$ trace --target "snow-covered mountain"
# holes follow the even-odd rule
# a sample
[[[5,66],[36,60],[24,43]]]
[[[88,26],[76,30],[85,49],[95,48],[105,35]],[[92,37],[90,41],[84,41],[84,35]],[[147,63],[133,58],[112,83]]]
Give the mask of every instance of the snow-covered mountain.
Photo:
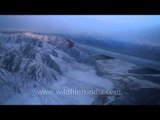
[[[41,85],[48,86],[55,83],[60,84],[56,81],[64,81],[68,80],[73,79],[78,76],[74,74],[82,74],[85,68],[80,68],[86,64],[90,67],[85,69],[91,69],[90,66],[94,64],[94,60],[89,58],[91,53],[87,50],[75,46],[69,45],[74,43],[69,40],[67,40],[59,36],[32,34],[34,33],[16,33],[12,34],[0,34],[0,52],[1,50],[0,59],[0,79],[2,84],[1,89],[1,95],[0,102],[2,103],[6,102],[6,100],[10,98],[10,94],[16,93],[20,93],[22,88],[22,90],[29,87],[31,91],[34,88],[40,89],[44,87],[36,87]],[[71,83],[73,84],[73,88],[80,84],[74,85],[76,83]],[[74,70],[79,69],[80,73]],[[33,92],[26,92],[30,94]],[[29,103],[27,101],[23,103]],[[15,102],[18,103],[17,99]],[[75,72],[72,72],[72,68],[73,70]],[[69,72],[71,69],[71,73]],[[81,87],[83,88],[83,84]],[[13,103],[13,101],[10,102]],[[63,89],[63,84],[62,87]],[[39,90],[34,90],[37,91]]]
[[[11,33],[7,34],[3,33],[0,34],[0,104],[113,104],[125,103],[121,101],[129,100],[128,104],[133,104],[131,103],[139,104],[129,98],[124,97],[125,93],[128,96],[130,90],[140,90],[143,88],[147,89],[153,88],[159,91],[159,83],[144,77],[147,74],[139,75],[135,74],[133,70],[141,68],[131,63],[126,62],[103,55],[98,54],[85,46],[81,45],[73,40],[66,39],[62,37],[54,35],[45,35],[26,32],[22,33]],[[121,95],[120,100],[117,96]],[[130,69],[133,72],[129,73]],[[154,77],[158,78],[156,77],[160,74],[158,74]],[[153,77],[154,75],[149,76]]]

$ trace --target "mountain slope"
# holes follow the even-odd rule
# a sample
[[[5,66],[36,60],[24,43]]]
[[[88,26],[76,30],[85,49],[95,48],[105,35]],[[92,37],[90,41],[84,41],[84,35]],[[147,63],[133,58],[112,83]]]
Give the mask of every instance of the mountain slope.
[[[56,89],[56,85],[60,83],[57,81],[68,81],[70,82],[65,84],[68,84],[61,87],[63,88],[67,87],[74,88],[83,89],[83,86],[86,86],[86,88],[91,88],[97,86],[94,82],[92,86],[92,82],[87,84],[83,83],[82,79],[75,80],[78,74],[84,74],[84,68],[79,66],[84,66],[85,63],[88,67],[85,69],[90,69],[88,72],[91,74],[95,74],[89,72],[93,70],[89,66],[94,64],[95,60],[89,59],[89,54],[90,54],[88,50],[81,49],[76,46],[69,47],[69,41],[61,37],[57,36],[48,35],[44,35],[29,33],[15,33],[13,34],[0,34],[0,51],[1,49],[0,57],[0,66],[1,94],[0,103],[8,104],[17,103],[15,104],[28,103],[31,98],[28,98],[34,93],[36,100],[40,100],[44,99],[45,95],[41,98],[36,92],[40,89]],[[52,97],[52,104],[56,104],[59,100],[54,101],[54,94]],[[17,96],[24,96],[21,100],[14,101],[14,99],[17,99]],[[68,104],[69,97],[67,101],[62,101],[61,105],[62,104]],[[77,86],[77,82],[83,84]],[[28,101],[24,100],[24,97],[27,97]],[[101,81],[104,81],[101,77],[96,79],[102,79]],[[31,104],[35,102],[31,100]],[[46,102],[42,102],[41,104],[45,104]],[[50,104],[48,99],[47,103]],[[72,71],[69,73],[66,71]],[[34,103],[38,104],[38,101]],[[100,87],[102,85],[99,83]]]
[[[116,59],[108,56],[100,55],[93,51],[89,48],[85,46],[59,36],[51,35],[45,35],[30,33],[13,33],[3,34],[1,32],[0,37],[0,104],[56,104],[60,105],[77,104],[112,104],[120,103],[117,100],[117,96],[122,95],[124,90],[127,94],[129,90],[139,90],[142,88],[150,88],[159,89],[159,85],[156,81],[146,80],[139,74],[129,73],[129,70],[141,68],[133,64]],[[125,96],[122,96],[121,100],[125,101]],[[128,98],[128,101],[134,102]],[[112,95],[111,92],[116,92]],[[157,76],[160,74],[156,74]],[[117,90],[119,93],[117,94]]]

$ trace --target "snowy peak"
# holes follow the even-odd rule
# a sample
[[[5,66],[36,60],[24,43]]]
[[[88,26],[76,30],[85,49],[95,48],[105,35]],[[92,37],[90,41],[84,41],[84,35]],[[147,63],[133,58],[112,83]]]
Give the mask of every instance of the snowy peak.
[[[27,37],[36,38],[40,40],[44,39],[42,40],[47,41],[48,41],[49,37],[48,39],[48,36],[36,34],[29,32],[23,34],[27,36]]]
[[[38,34],[29,32],[25,32],[27,33],[24,33],[24,35],[31,38],[35,38],[42,41],[48,42],[49,41],[53,41],[60,40],[60,41],[64,40],[64,38],[56,35],[48,35]]]
[[[29,79],[39,80],[43,78],[47,79],[51,79],[51,78],[56,80],[59,75],[60,77],[63,73],[60,66],[58,61],[62,59],[62,62],[66,62],[71,61],[71,59],[78,61],[79,62],[89,63],[93,62],[89,60],[89,56],[80,48],[76,46],[74,46],[75,44],[76,43],[72,41],[67,39],[67,40],[59,36],[51,35],[42,35],[28,32],[26,33],[2,34],[0,38],[0,48],[1,52],[0,57],[0,69],[4,69],[10,72],[11,73],[17,73],[22,75],[28,78]],[[62,53],[58,52],[61,51]]]

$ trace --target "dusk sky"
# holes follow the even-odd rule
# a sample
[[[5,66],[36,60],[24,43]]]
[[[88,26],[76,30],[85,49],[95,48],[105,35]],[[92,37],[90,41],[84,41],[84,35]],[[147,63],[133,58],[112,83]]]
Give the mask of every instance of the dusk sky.
[[[21,31],[41,32],[44,33],[57,33],[76,34],[95,35],[109,36],[122,35],[127,35],[131,33],[148,30],[154,28],[160,27],[160,15],[18,15],[0,15],[0,30],[5,30],[14,31],[12,30]]]

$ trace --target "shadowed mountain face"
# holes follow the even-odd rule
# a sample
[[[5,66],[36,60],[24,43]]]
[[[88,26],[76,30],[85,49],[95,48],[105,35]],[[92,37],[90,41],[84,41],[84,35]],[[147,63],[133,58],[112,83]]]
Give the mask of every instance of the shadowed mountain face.
[[[65,37],[69,37],[82,44],[88,45],[91,46],[102,49],[107,51],[111,51],[120,53],[133,56],[156,61],[160,61],[160,46],[155,44],[154,45],[150,44],[145,44],[145,42],[138,42],[134,42],[134,39],[129,40],[131,41],[126,41],[115,39],[113,39],[105,37],[94,37],[90,36],[74,35],[62,35]],[[147,37],[150,35],[147,35],[146,39],[152,40],[152,38]],[[142,39],[143,40],[145,40],[145,37],[143,38],[139,38],[139,41]],[[150,36],[155,36],[151,34]],[[157,39],[159,39],[158,36]]]
[[[36,80],[41,78],[41,79],[45,77],[45,78],[51,76],[56,79],[56,74],[62,74],[62,72],[59,66],[51,57],[52,56],[57,57],[57,55],[56,51],[53,50],[55,49],[50,49],[48,50],[43,48],[44,43],[36,38],[28,37],[27,35],[23,34],[13,34],[11,35],[2,35],[1,38],[2,39],[1,44],[3,44],[2,55],[1,53],[0,59],[1,63],[0,67],[12,73],[19,73],[25,75],[25,77]],[[48,72],[44,69],[51,69],[51,71],[55,71],[54,73],[52,72]]]
[[[129,73],[142,74],[160,74],[160,71],[149,68],[142,68],[138,69],[133,69],[128,71]]]
[[[153,90],[155,94],[159,93],[160,86],[158,81],[159,80],[159,72],[153,69],[145,68],[138,66],[134,64],[117,59],[108,55],[100,54],[96,52],[82,44],[75,42],[74,40],[66,39],[62,37],[54,35],[45,35],[30,33],[20,33],[14,32],[5,34],[0,33],[0,104],[48,104],[69,105],[76,104],[77,105],[86,104],[142,104],[146,97],[151,95]],[[159,97],[154,96],[143,104],[160,104],[155,99],[159,99]],[[116,93],[117,89],[119,92],[119,94],[109,94],[103,91],[113,91]],[[70,90],[70,92],[64,92],[64,90]],[[147,89],[146,93],[144,89]],[[139,93],[138,95],[135,93]]]

